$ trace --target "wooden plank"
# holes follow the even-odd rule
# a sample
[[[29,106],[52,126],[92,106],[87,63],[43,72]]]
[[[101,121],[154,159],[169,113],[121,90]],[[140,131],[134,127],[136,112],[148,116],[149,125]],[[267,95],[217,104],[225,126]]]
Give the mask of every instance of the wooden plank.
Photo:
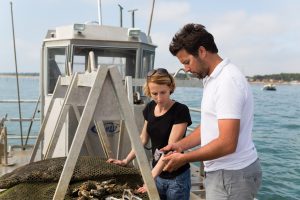
[[[106,131],[104,126],[103,121],[99,122],[95,122],[96,127],[98,135],[102,145],[103,145],[103,149],[105,153],[107,158],[113,158],[115,157],[112,151],[112,149],[110,145],[109,141],[107,137]]]
[[[95,80],[95,76],[96,72],[89,74],[83,74],[75,73],[69,87],[64,99],[63,105],[56,123],[55,128],[50,141],[46,148],[45,158],[50,158],[52,157],[61,132],[63,126],[69,110],[70,105],[75,104],[76,100],[78,101],[76,105],[81,105],[83,101],[86,102],[86,101],[85,97],[79,96],[78,98],[74,98],[74,94],[79,95],[77,94],[80,89],[81,88],[77,86],[79,81],[84,85],[88,86],[88,87],[92,86],[90,82]],[[92,149],[88,147],[90,149],[87,151],[91,151],[88,153],[92,153]],[[90,146],[90,144],[87,144],[87,146]],[[89,78],[84,78],[86,76]],[[87,138],[87,143],[89,143]]]
[[[63,200],[66,192],[77,161],[83,142],[86,136],[89,125],[93,117],[97,102],[102,89],[103,84],[107,75],[107,71],[108,71],[107,67],[102,67],[98,69],[96,78],[87,100],[86,106],[84,108],[81,119],[78,126],[68,155],[61,175],[54,195],[53,200]]]
[[[64,99],[59,115],[55,124],[55,127],[50,141],[46,147],[46,152],[44,157],[45,159],[50,158],[51,158],[53,154],[58,140],[63,126],[69,110],[70,106],[68,103],[70,97],[72,93],[76,88],[77,79],[78,75],[79,74],[75,73],[74,77],[73,77]]]
[[[73,77],[71,76],[63,76],[65,77],[61,77],[61,80],[60,85],[63,86],[63,85],[68,86],[71,84],[72,80]]]
[[[140,139],[137,126],[134,119],[134,115],[128,100],[126,97],[127,96],[125,92],[121,77],[115,66],[114,68],[110,68],[110,73],[115,91],[121,108],[121,114],[123,119],[125,119],[125,125],[127,129],[132,146],[135,152],[137,161],[145,184],[148,190],[148,194],[150,199],[159,199],[158,192],[154,180],[152,176],[151,171],[147,157],[144,148]]]
[[[125,79],[125,86],[127,90],[127,96],[130,104],[133,104],[134,103],[133,96],[132,81],[132,77],[130,76],[126,76]]]
[[[36,156],[36,154],[40,144],[44,137],[44,133],[46,125],[47,125],[50,114],[54,104],[54,100],[57,98],[61,98],[63,95],[64,97],[67,92],[69,87],[67,89],[61,85],[61,76],[59,76],[58,80],[55,87],[54,92],[52,96],[49,104],[48,109],[45,116],[39,131],[38,138],[37,138],[30,158],[30,164],[32,161],[33,163]]]
[[[92,87],[93,84],[97,74],[94,71],[93,73],[81,74],[78,75],[78,81],[77,85],[79,86]]]
[[[89,155],[93,155],[94,153],[92,146],[91,148],[91,143],[88,136],[87,136],[84,141],[84,143],[85,145]],[[72,105],[78,124],[80,120],[80,117],[81,119],[80,113],[77,106],[76,105]]]
[[[101,132],[100,134],[98,133],[102,131],[100,130],[99,129],[96,124],[98,123],[94,120],[94,124],[95,124],[98,137],[103,151],[107,159],[109,157],[106,151],[105,150],[105,145],[103,139],[102,141]]]
[[[125,127],[124,120],[120,120],[120,130],[118,140],[117,150],[117,154],[116,158],[118,159],[122,159],[120,157],[121,152],[120,152],[123,148],[123,142],[121,141],[124,141]]]

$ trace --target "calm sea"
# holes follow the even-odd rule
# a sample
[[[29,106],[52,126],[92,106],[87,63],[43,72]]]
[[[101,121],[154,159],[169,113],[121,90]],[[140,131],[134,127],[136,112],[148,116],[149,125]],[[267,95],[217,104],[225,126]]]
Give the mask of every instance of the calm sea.
[[[260,200],[284,200],[282,199],[293,200],[300,199],[300,85],[277,85],[277,91],[264,91],[261,89],[263,85],[259,84],[253,84],[252,87],[255,103],[255,116],[254,121],[253,136],[261,161],[263,172],[263,183],[257,198]],[[197,88],[177,88],[173,96],[173,98],[190,106],[199,108],[202,95],[202,89]],[[38,83],[39,79],[25,78],[20,78],[20,83],[21,99],[37,99],[39,91]],[[0,100],[7,99],[17,99],[16,80],[13,78],[0,78]],[[18,118],[18,106],[13,104],[0,104],[0,118],[7,113],[9,118]],[[22,110],[22,117],[31,118],[36,104],[23,103],[21,108]],[[15,134],[19,132],[19,123],[13,122],[7,123],[9,133]],[[191,112],[194,127],[200,122],[200,114]],[[23,135],[27,135],[29,123],[23,123]],[[33,132],[37,133],[39,129],[39,122],[34,122],[33,127]]]

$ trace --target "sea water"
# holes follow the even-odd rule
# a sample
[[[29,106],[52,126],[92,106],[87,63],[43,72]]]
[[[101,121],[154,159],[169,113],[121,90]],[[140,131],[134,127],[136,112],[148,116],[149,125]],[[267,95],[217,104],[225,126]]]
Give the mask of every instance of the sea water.
[[[39,96],[39,77],[31,77],[29,78],[19,78],[19,91],[21,100],[33,100],[37,101]],[[0,77],[0,100],[18,100],[17,89],[17,85],[16,78],[10,77]],[[20,118],[19,113],[19,107],[17,103],[0,103],[0,120],[7,114],[8,119],[16,118]],[[32,118],[34,114],[36,103],[21,103],[20,109],[22,118]],[[20,136],[21,131],[20,127],[20,123],[17,121],[9,121],[4,124],[6,124],[9,136],[13,137],[14,136]],[[30,135],[31,136],[37,135],[40,127],[40,121],[33,121],[31,128]],[[22,131],[23,137],[28,135],[28,131],[30,126],[30,122],[22,122]],[[15,139],[10,143],[15,144],[21,144],[21,139]],[[41,114],[37,111],[35,118],[39,119]],[[32,140],[28,140],[29,144],[33,144],[35,142]],[[25,138],[24,143],[25,145]]]
[[[300,199],[300,85],[277,85],[277,91],[262,91],[263,84],[251,84],[255,102],[253,136],[254,141],[261,161],[263,173],[263,181],[257,199],[262,200],[293,200]],[[202,88],[176,88],[175,92],[172,96],[173,99],[186,104],[191,107],[200,108],[200,104],[202,96]],[[20,78],[20,95],[21,99],[37,100],[39,93],[39,80],[36,78]],[[0,100],[9,99],[17,99],[16,78],[0,78]],[[0,105],[0,119],[7,113],[9,118],[18,118],[18,104],[5,103]],[[35,104],[21,103],[22,118],[31,118],[34,112]],[[19,123],[15,122],[7,122],[8,132],[12,134],[17,134],[20,132]],[[200,113],[191,112],[193,122],[192,127],[197,126],[200,122]],[[37,134],[40,122],[34,122],[33,127],[33,134]],[[26,135],[30,124],[23,122],[23,135]]]

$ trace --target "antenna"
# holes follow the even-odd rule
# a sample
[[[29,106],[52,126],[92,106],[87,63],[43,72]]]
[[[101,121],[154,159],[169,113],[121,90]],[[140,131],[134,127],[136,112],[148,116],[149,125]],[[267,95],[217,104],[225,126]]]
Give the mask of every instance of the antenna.
[[[14,53],[15,69],[16,73],[17,89],[18,101],[19,115],[20,121],[19,121],[21,137],[21,145],[23,149],[24,151],[25,149],[23,145],[23,138],[22,121],[22,116],[20,100],[20,96],[19,81],[18,73],[17,56],[16,52],[15,35],[14,26],[13,9],[13,4],[14,3],[10,2],[11,11],[11,15],[12,31],[13,41]]]
[[[137,9],[131,9],[133,10],[128,10],[128,12],[132,12],[132,26],[134,29],[135,25],[134,20],[134,15],[135,11],[139,10]]]
[[[123,27],[122,16],[123,7],[119,4],[118,5],[120,9],[120,27]]]
[[[101,25],[102,25],[102,11],[101,4],[101,0],[98,0],[98,24]]]
[[[150,36],[151,25],[152,23],[153,12],[154,8],[155,0],[152,0],[152,5],[150,17],[148,29],[148,36]]]

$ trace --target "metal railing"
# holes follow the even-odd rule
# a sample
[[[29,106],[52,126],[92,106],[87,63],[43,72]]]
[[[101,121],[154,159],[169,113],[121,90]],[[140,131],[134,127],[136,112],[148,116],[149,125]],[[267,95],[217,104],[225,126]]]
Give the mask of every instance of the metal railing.
[[[25,117],[18,118],[14,118],[16,117],[9,118],[7,112],[6,115],[1,119],[1,123],[0,126],[3,126],[2,131],[3,133],[5,128],[6,129],[5,134],[5,138],[3,135],[2,142],[8,144],[8,141],[19,139],[20,139],[20,145],[16,145],[14,146],[19,146],[23,149],[25,150],[28,145],[28,140],[31,139],[35,139],[38,137],[36,136],[31,136],[33,123],[36,121],[40,121],[40,118],[37,118],[36,115],[39,111],[39,107],[40,97],[36,100],[0,100],[0,104],[5,104],[10,103],[14,104],[29,103],[36,103],[33,113],[31,117],[32,118],[23,118]],[[22,122],[29,122],[29,124],[27,132],[27,136],[23,136],[22,132],[20,136],[12,135],[7,133],[7,126],[4,122],[15,122],[19,123],[21,132],[23,129],[22,126],[23,126]],[[23,143],[23,140],[25,140],[25,143]],[[6,146],[6,150],[7,152],[7,148]]]
[[[4,163],[2,164],[7,165],[8,165],[8,161],[7,148],[7,129],[4,123],[7,118],[7,113],[0,121],[0,165],[2,162],[2,156],[4,159]]]

